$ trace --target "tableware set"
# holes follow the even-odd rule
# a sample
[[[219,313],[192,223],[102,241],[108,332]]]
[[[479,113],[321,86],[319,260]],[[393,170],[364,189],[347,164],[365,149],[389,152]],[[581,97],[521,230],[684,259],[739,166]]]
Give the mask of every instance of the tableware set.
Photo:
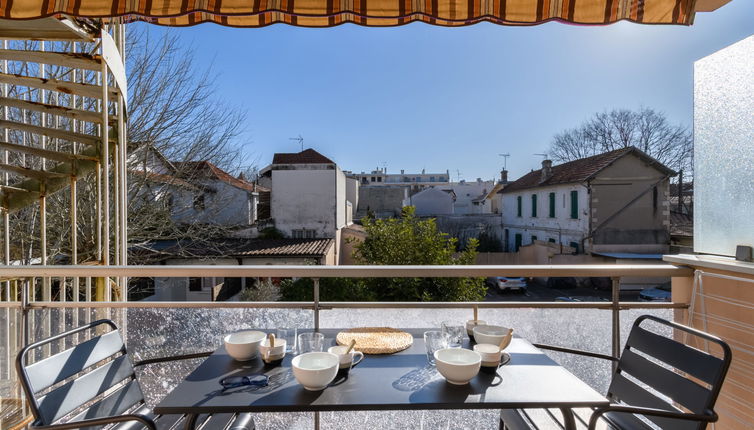
[[[465,327],[449,321],[442,322],[440,331],[433,330],[425,332],[424,337],[428,360],[429,364],[435,366],[448,383],[456,385],[464,385],[476,376],[479,371],[487,373],[495,373],[498,367],[510,361],[510,355],[503,350],[510,345],[513,335],[513,329],[496,325],[490,325],[485,321],[478,319],[477,310],[474,308],[474,318],[466,322]],[[471,341],[476,343],[471,350],[462,348],[462,333],[464,328]]]
[[[243,363],[260,357],[267,366],[276,366],[281,364],[286,354],[298,352],[297,356],[293,358],[291,365],[294,377],[306,390],[317,391],[326,388],[338,375],[346,376],[352,367],[361,362],[365,356],[363,352],[354,350],[355,340],[348,346],[336,345],[324,352],[324,337],[323,333],[311,332],[297,334],[295,329],[277,329],[279,337],[272,333],[267,334],[261,331],[249,330],[228,334],[223,339],[226,351],[234,359]],[[268,380],[266,376],[259,374],[253,375],[229,377],[222,380],[223,389],[233,388],[245,385],[266,386]]]

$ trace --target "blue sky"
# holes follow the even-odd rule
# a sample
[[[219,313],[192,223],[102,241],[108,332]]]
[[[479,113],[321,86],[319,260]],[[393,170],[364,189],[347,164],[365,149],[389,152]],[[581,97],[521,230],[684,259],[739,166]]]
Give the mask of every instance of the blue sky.
[[[602,27],[580,27],[555,23],[523,28],[482,24],[461,28],[440,28],[418,23],[396,28],[364,28],[350,24],[328,29],[308,29],[279,25],[258,29],[232,29],[210,24],[172,30],[195,47],[198,68],[212,66],[217,72],[218,98],[248,111],[248,123],[241,141],[250,157],[265,166],[275,152],[297,152],[300,146],[288,138],[303,135],[305,147],[312,147],[333,159],[345,170],[367,171],[386,164],[388,171],[451,171],[454,181],[459,170],[463,179],[496,178],[503,162],[497,154],[509,152],[508,167],[512,180],[540,164],[542,157],[532,154],[545,152],[554,133],[577,125],[596,112],[614,108],[650,107],[664,112],[672,122],[692,126],[694,61],[754,33],[754,0],[735,0],[714,13],[698,13],[693,27],[647,26],[625,23]]]

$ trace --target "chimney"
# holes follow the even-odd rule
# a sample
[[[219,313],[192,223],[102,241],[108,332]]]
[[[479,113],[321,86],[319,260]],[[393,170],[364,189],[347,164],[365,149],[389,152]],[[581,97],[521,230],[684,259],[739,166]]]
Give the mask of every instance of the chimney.
[[[548,180],[552,175],[552,160],[543,160],[542,162],[541,177],[541,181],[539,182],[544,182]]]
[[[508,182],[508,171],[506,170],[502,170],[500,173],[500,182],[504,184],[507,184]]]
[[[404,169],[400,169],[402,170],[400,171],[402,175],[406,172],[405,171]]]

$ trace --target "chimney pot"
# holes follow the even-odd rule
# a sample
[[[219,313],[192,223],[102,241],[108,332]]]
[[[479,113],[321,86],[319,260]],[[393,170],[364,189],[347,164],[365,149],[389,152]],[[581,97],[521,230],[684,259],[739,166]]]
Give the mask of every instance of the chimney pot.
[[[548,180],[552,175],[552,160],[543,160],[542,162],[541,177],[541,182],[544,182]]]

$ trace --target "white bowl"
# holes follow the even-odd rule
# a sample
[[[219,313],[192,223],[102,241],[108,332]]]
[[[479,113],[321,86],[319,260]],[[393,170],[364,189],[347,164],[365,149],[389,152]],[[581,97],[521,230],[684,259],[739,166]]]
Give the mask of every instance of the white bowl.
[[[260,331],[253,331],[243,331],[229,334],[225,336],[224,341],[226,350],[231,357],[239,361],[247,361],[256,357],[258,352],[259,345],[266,336],[266,334]]]
[[[436,362],[436,367],[441,374],[449,383],[457,385],[463,385],[467,383],[478,374],[481,364],[481,357],[479,353],[467,349],[459,348],[447,348],[436,351],[434,355]]]
[[[340,361],[338,355],[327,352],[310,352],[294,357],[292,361],[293,374],[297,381],[306,389],[312,391],[318,391],[324,389],[333,381],[337,374]]]
[[[494,325],[479,325],[473,328],[475,343],[484,344],[501,345],[500,344],[507,334],[509,329],[506,327]]]
[[[469,336],[473,336],[473,328],[479,325],[487,325],[486,321],[482,320],[468,320],[466,323],[466,327],[467,335]]]
[[[490,344],[477,344],[472,347],[474,351],[480,354],[483,365],[488,366],[498,366],[501,360],[502,350],[500,350],[499,346]]]

